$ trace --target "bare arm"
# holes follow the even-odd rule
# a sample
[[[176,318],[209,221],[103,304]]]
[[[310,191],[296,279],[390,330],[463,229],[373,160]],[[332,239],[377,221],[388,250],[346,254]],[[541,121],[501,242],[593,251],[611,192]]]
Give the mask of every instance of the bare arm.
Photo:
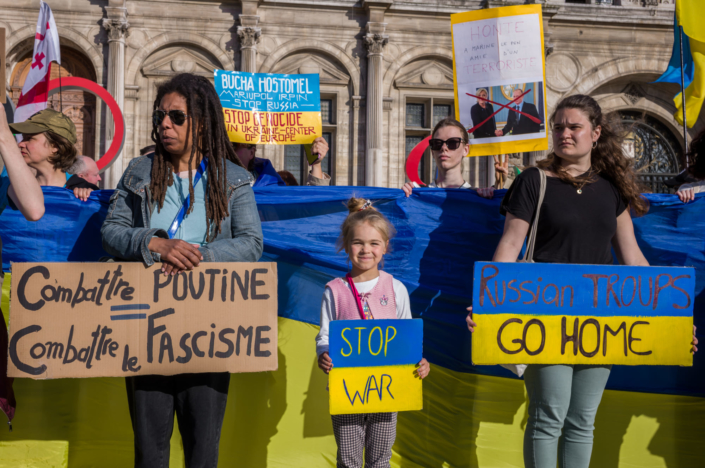
[[[624,265],[649,266],[648,262],[641,251],[636,240],[632,221],[628,208],[617,218],[617,230],[615,235],[612,240],[612,244],[620,264]]]
[[[44,200],[42,191],[33,173],[24,161],[16,141],[9,128],[4,111],[0,111],[0,153],[5,163],[11,184],[8,190],[8,195],[19,209],[25,218],[30,221],[37,221],[44,215]]]
[[[529,223],[507,212],[506,220],[504,227],[504,231],[493,257],[493,262],[516,262],[520,253],[529,229]]]

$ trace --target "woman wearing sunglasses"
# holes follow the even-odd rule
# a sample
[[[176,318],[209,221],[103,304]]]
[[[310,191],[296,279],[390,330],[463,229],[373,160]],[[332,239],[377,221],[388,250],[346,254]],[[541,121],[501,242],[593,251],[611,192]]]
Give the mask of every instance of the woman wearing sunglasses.
[[[462,173],[462,159],[468,155],[469,149],[469,136],[463,124],[456,120],[449,117],[438,122],[432,131],[432,137],[429,141],[429,146],[437,167],[437,178],[427,186],[431,188],[461,188],[468,189],[472,188],[470,184],[464,180]],[[476,190],[479,195],[485,198],[492,198],[494,193],[494,187]],[[408,198],[411,194],[413,189],[419,186],[413,182],[407,182],[402,188]]]
[[[122,260],[143,262],[147,266],[160,262],[164,275],[173,275],[193,268],[203,262],[255,262],[261,257],[263,246],[262,233],[249,173],[243,168],[228,139],[224,123],[222,107],[213,85],[205,78],[191,74],[180,74],[159,86],[154,104],[152,138],[156,145],[155,152],[133,159],[118,185],[102,228],[103,244],[106,251]],[[134,433],[136,467],[168,466],[170,441],[175,412],[182,436],[187,467],[216,467],[220,434],[226,404],[230,375],[226,373],[202,373],[168,376],[149,375],[126,378],[128,398]]]

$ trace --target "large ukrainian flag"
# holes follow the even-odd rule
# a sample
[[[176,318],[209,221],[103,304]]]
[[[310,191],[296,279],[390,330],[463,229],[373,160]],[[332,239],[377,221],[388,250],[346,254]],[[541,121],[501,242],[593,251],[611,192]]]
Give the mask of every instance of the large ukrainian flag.
[[[497,213],[502,192],[493,200],[480,199],[473,191],[428,189],[406,198],[400,190],[354,187],[327,188],[291,187],[256,190],[265,239],[265,260],[279,262],[279,369],[273,373],[233,374],[220,448],[220,467],[334,467],[336,448],[328,410],[327,377],[317,368],[314,338],[317,332],[320,302],[325,283],[346,271],[346,257],[335,253],[334,245],[346,212],[343,202],[354,193],[372,199],[399,230],[384,268],[408,287],[414,316],[424,320],[424,355],[433,364],[430,375],[423,383],[423,411],[400,412],[392,466],[397,467],[522,467],[522,433],[527,420],[524,384],[499,366],[472,366],[469,334],[464,322],[466,306],[470,304],[474,261],[489,260],[501,235],[504,219]],[[693,367],[614,367],[597,416],[592,467],[702,467],[702,442],[705,438],[705,359],[698,352]],[[15,380],[18,407],[12,433],[0,429],[0,467],[94,467],[125,467],[133,464],[132,434],[123,379],[72,379],[39,381]],[[25,223],[15,211],[7,209],[0,218],[0,231],[5,249],[4,262],[25,260],[64,261],[94,261],[100,250],[99,228],[110,192],[95,193],[85,204],[63,189],[46,188],[47,215],[38,223]],[[705,292],[705,196],[685,206],[672,195],[647,195],[652,207],[648,215],[634,220],[637,240],[651,264],[697,267],[695,322],[702,331]],[[172,439],[172,467],[183,466],[181,443],[177,430]],[[3,289],[8,291],[9,274]],[[2,307],[7,312],[6,295]]]

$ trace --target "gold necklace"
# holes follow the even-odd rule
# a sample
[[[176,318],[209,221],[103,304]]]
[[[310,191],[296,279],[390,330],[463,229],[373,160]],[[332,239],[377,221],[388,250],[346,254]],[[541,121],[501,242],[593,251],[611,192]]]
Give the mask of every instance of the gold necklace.
[[[592,174],[592,168],[590,167],[588,176],[587,177],[583,182],[577,189],[577,193],[580,194],[582,194],[582,189],[587,183],[590,179],[590,177]]]

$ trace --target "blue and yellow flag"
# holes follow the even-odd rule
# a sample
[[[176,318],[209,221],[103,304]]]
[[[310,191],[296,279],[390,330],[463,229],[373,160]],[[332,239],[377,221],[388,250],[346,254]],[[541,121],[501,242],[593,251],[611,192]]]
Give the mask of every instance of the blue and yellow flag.
[[[683,27],[683,34],[687,36],[690,48],[690,62],[693,68],[692,75],[692,81],[689,85],[686,80],[685,97],[686,115],[688,127],[693,127],[700,113],[705,97],[705,32],[700,23],[705,13],[705,3],[701,0],[677,0],[676,5],[676,22],[674,26],[677,34],[679,25]],[[674,99],[677,110],[674,116],[679,123],[683,125],[683,104],[680,92]]]

